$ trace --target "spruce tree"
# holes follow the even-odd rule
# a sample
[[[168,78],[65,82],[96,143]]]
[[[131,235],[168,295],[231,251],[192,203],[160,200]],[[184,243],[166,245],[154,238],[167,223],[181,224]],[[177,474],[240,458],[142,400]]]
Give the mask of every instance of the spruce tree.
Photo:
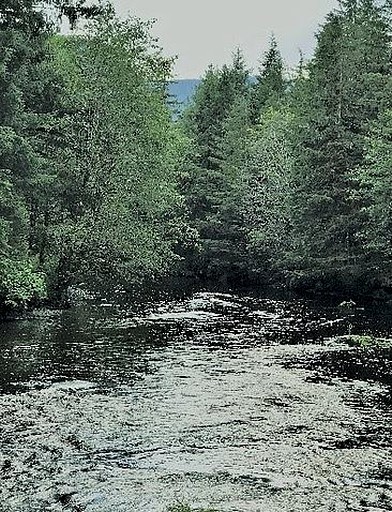
[[[314,58],[310,65],[306,96],[303,102],[300,124],[303,128],[300,134],[299,144],[301,148],[297,169],[298,196],[295,208],[295,225],[297,233],[299,251],[297,255],[309,274],[317,275],[320,280],[326,280],[331,274],[343,276],[357,271],[362,250],[359,234],[361,230],[362,216],[352,198],[351,172],[363,161],[364,143],[370,124],[378,115],[387,100],[384,91],[390,72],[390,44],[389,27],[380,7],[374,1],[342,2],[341,9],[330,14],[318,37],[318,42]]]
[[[353,173],[353,179],[356,191],[355,196],[361,205],[364,219],[360,235],[364,253],[364,266],[368,273],[373,278],[375,286],[386,285],[390,290],[392,282],[392,218],[391,201],[392,179],[392,108],[382,113],[377,120],[373,123],[365,144],[365,158],[360,168]]]
[[[259,120],[263,108],[274,105],[283,97],[285,90],[285,81],[283,73],[283,62],[281,54],[278,47],[278,43],[272,34],[269,48],[264,54],[258,76],[256,78],[256,82],[252,88],[251,105],[251,112],[253,121],[256,122]]]
[[[232,166],[227,159],[231,150],[227,137],[238,138],[240,134],[230,135],[232,126],[244,123],[241,129],[246,126],[243,116],[247,117],[246,110],[249,87],[249,75],[241,52],[237,51],[230,66],[226,65],[219,69],[209,68],[196,93],[193,104],[185,114],[184,121],[185,129],[194,142],[193,153],[190,158],[189,171],[183,187],[193,225],[199,232],[202,250],[202,255],[194,264],[194,270],[211,274],[217,273],[226,274],[228,269],[218,269],[219,261],[222,256],[221,250],[228,241],[223,218],[224,203],[230,202],[233,180],[229,170]],[[238,124],[239,115],[241,119]]]

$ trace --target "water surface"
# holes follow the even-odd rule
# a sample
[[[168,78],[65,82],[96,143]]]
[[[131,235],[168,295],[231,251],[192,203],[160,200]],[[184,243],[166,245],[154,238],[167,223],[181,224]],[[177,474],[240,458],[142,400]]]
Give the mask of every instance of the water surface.
[[[162,512],[171,503],[186,502],[196,506],[210,506],[222,511],[244,512],[375,511],[392,510],[391,349],[384,348],[365,350],[330,341],[332,336],[353,332],[389,336],[392,328],[390,311],[370,308],[341,311],[335,302],[321,304],[300,299],[274,299],[245,294],[221,294],[204,292],[180,299],[168,299],[138,307],[91,301],[67,311],[37,313],[24,320],[0,324],[0,406],[1,426],[0,449],[0,510],[10,512],[58,510],[110,512]]]

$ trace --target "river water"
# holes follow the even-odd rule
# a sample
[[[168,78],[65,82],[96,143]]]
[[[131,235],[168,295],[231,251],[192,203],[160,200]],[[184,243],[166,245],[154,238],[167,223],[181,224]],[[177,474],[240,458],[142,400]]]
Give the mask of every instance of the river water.
[[[248,294],[223,294],[202,292],[178,299],[167,298],[138,307],[93,300],[66,311],[39,312],[21,320],[0,324],[0,508],[2,512],[68,511],[115,512],[164,512],[172,503],[187,503],[195,507],[210,507],[223,512],[298,512],[392,511],[392,426],[391,417],[392,350],[386,348],[368,349],[349,347],[330,338],[350,332],[392,336],[392,310],[366,307],[343,311],[336,307],[338,300],[323,304],[301,299],[266,298]]]

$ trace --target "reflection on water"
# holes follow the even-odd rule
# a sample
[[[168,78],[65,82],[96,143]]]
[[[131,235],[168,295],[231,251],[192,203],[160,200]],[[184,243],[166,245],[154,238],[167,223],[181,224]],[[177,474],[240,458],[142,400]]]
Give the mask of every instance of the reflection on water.
[[[234,294],[199,293],[185,299],[164,301],[136,306],[87,303],[67,311],[40,313],[29,319],[0,325],[1,352],[0,397],[1,434],[0,439],[0,512],[62,510],[158,512],[177,501],[229,511],[363,511],[392,510],[392,440],[390,402],[392,351],[386,348],[366,350],[325,342],[329,337],[350,332],[390,336],[391,314],[366,308],[343,313],[333,304],[318,304],[298,299],[286,300]]]

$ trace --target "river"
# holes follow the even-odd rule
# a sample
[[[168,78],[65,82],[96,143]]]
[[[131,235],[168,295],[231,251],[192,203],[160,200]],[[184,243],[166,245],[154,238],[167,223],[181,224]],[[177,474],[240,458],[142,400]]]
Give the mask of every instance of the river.
[[[392,349],[385,348],[353,348],[331,338],[348,332],[392,336],[392,309],[368,306],[342,311],[335,300],[323,303],[296,298],[265,297],[250,293],[228,294],[201,292],[181,298],[158,300],[137,307],[124,303],[91,300],[67,310],[36,312],[23,319],[0,324],[0,480],[0,511],[5,512],[68,511],[107,512],[164,512],[172,503],[188,503],[195,507],[210,507],[223,512],[371,512],[392,510],[392,417],[391,413]]]

